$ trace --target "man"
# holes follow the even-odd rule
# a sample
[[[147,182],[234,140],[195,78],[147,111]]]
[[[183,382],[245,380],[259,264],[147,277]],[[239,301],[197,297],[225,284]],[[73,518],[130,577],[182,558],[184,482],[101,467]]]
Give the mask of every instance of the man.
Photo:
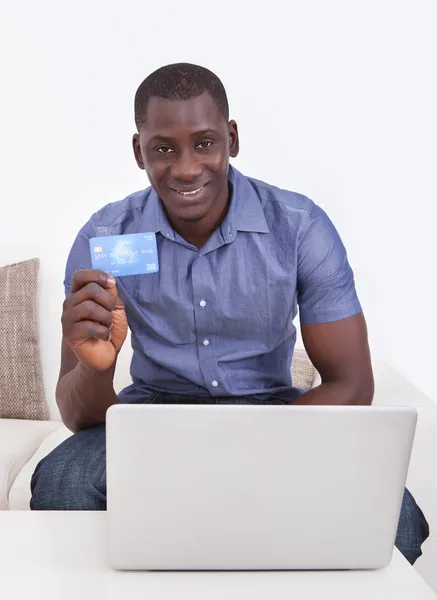
[[[63,314],[62,360],[56,398],[64,422],[75,434],[39,463],[32,480],[32,509],[106,509],[105,436],[105,412],[116,402],[324,404],[371,404],[373,393],[373,380],[365,322],[343,244],[327,215],[308,198],[247,178],[229,165],[229,157],[236,157],[240,148],[237,124],[230,119],[226,93],[220,80],[208,70],[191,64],[175,64],[156,70],[140,85],[135,98],[135,118],[138,131],[133,137],[133,149],[138,166],[146,171],[152,187],[107,206],[92,216],[77,236],[67,262]],[[91,269],[89,239],[100,235],[117,235],[155,231],[160,265],[158,273],[114,279],[106,273]],[[427,523],[409,492],[405,493],[397,543],[411,563],[420,555],[420,545],[427,536]],[[322,385],[304,394],[292,386],[289,369],[295,342],[296,301],[299,306],[302,337],[311,360],[321,375]],[[117,396],[112,383],[118,354],[126,338],[129,323],[132,334],[133,356],[131,371],[133,383]]]

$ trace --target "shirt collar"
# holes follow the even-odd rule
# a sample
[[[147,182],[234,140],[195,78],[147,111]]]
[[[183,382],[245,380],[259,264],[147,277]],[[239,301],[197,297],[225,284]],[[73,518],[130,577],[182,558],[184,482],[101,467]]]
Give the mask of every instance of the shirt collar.
[[[145,230],[156,233],[161,232],[165,237],[174,241],[175,237],[174,231],[169,222],[162,203],[157,194],[153,188],[149,188],[149,194],[144,205],[142,220]]]
[[[269,233],[269,229],[265,217],[263,208],[259,197],[249,180],[232,166],[230,166],[228,179],[232,192],[231,203],[227,214],[221,226],[221,233],[225,243],[231,243],[236,237],[237,231],[264,233]]]
[[[232,196],[229,210],[221,226],[221,230],[224,240],[228,243],[235,239],[237,231],[264,233],[269,233],[269,229],[259,195],[247,178],[233,167],[229,166],[228,180],[232,191]],[[175,240],[175,233],[169,222],[162,203],[154,189],[151,187],[143,212],[143,222],[147,231],[160,232],[168,239]]]
[[[255,190],[249,179],[230,165],[228,178],[233,188],[231,206],[228,214],[231,214],[236,230],[250,232],[265,233],[269,233],[269,229],[259,195]]]

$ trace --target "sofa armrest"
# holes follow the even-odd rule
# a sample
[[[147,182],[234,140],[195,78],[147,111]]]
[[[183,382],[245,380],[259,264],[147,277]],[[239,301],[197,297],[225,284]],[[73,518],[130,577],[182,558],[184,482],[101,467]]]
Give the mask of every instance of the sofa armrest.
[[[378,405],[393,406],[401,406],[424,407],[437,410],[437,404],[435,403],[416,387],[400,373],[383,361],[376,360],[372,362],[375,382],[375,387],[374,404]]]
[[[418,418],[416,431],[407,479],[407,486],[425,515],[430,528],[430,537],[422,546],[423,556],[416,561],[415,566],[428,583],[437,591],[437,571],[435,567],[437,560],[437,438],[437,408],[417,407]]]
[[[375,378],[375,392],[373,404],[381,406],[405,406],[417,408],[418,419],[407,482],[407,486],[422,509],[429,523],[431,536],[437,536],[437,404],[435,403],[396,370],[383,361],[374,360],[372,364]],[[320,377],[317,373],[313,386],[321,384]]]
[[[430,585],[437,589],[437,572],[435,568],[435,562],[437,558],[437,412],[437,405],[400,373],[382,361],[373,362],[375,381],[375,391],[374,404],[389,406],[410,406],[417,409],[418,417],[417,425],[407,480],[407,485],[423,512],[430,526],[430,537],[423,545],[423,556],[419,558],[415,566]]]
[[[375,381],[375,389],[374,404],[382,406],[407,406],[416,408],[418,415],[417,426],[410,463],[407,485],[423,511],[430,525],[431,535],[437,535],[437,405],[400,373],[382,361],[374,361],[373,366]]]
[[[402,406],[425,407],[437,409],[437,404],[429,398],[396,370],[383,361],[373,359],[372,364],[375,382],[375,392],[373,404],[387,406]],[[318,372],[316,372],[312,387],[316,387],[321,384],[321,378]]]

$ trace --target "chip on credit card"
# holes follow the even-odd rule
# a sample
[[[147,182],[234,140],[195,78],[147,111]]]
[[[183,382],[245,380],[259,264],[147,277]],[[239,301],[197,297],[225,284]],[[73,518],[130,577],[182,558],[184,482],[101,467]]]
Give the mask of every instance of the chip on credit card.
[[[106,272],[116,277],[120,276],[155,273],[159,270],[158,258],[155,233],[151,232],[121,235],[98,237],[94,237],[89,240],[90,246],[91,260],[93,269],[98,269]]]

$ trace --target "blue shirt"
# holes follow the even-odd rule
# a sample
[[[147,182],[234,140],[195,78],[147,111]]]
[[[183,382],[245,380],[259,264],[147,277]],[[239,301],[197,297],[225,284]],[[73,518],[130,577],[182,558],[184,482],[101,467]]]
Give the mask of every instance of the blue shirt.
[[[67,262],[64,292],[69,293],[74,270],[91,268],[89,239],[96,236],[148,232],[156,232],[160,268],[157,273],[122,277],[117,280],[119,295],[125,304],[131,333],[133,352],[131,367],[132,385],[120,393],[120,400],[135,402],[159,390],[182,395],[208,397],[252,395],[260,399],[278,398],[291,402],[300,393],[292,386],[290,367],[296,336],[294,321],[299,306],[300,321],[305,324],[331,322],[349,317],[361,311],[345,249],[336,230],[324,211],[305,196],[284,190],[245,176],[230,166],[229,179],[232,196],[229,210],[223,222],[200,250],[187,242],[172,229],[160,200],[152,187],[133,194],[121,201],[109,204],[93,215],[77,236]]]

